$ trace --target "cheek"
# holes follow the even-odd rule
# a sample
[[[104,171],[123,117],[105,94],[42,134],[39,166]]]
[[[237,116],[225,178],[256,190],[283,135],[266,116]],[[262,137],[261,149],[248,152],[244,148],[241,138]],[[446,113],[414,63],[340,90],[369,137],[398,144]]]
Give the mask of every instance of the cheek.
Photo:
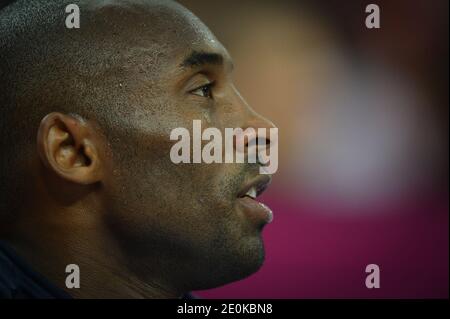
[[[187,225],[207,231],[220,227],[229,222],[239,220],[233,207],[237,188],[242,184],[240,171],[231,164],[174,164],[170,159],[170,150],[173,144],[169,137],[169,133],[153,134],[145,134],[140,131],[140,136],[127,134],[119,138],[121,145],[114,145],[111,154],[111,164],[107,171],[105,182],[105,200],[108,209],[121,219],[133,224],[133,227],[159,227],[170,231],[190,231],[181,229]]]

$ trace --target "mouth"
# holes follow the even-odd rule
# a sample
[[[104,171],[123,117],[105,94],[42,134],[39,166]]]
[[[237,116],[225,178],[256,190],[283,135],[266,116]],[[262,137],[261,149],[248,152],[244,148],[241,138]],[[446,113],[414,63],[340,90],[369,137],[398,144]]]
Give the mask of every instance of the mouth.
[[[248,215],[249,218],[260,224],[261,222],[266,223],[270,223],[273,219],[273,214],[269,207],[264,204],[257,201],[256,199],[267,189],[271,182],[271,176],[267,175],[260,175],[253,179],[242,187],[237,196],[238,200],[242,207],[244,212]]]
[[[259,176],[243,186],[239,192],[238,195],[239,198],[245,197],[247,196],[253,199],[255,199],[263,193],[269,186],[272,178],[268,175],[261,175]]]

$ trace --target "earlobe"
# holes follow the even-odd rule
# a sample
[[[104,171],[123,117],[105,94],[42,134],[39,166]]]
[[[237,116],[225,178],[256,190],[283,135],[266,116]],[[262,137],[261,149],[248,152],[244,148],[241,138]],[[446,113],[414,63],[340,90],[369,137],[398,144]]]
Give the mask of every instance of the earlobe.
[[[101,166],[97,147],[93,133],[93,129],[82,119],[60,113],[50,113],[41,122],[38,132],[37,139],[38,152],[41,160],[47,168],[53,171],[62,178],[80,184],[91,184],[101,180]]]

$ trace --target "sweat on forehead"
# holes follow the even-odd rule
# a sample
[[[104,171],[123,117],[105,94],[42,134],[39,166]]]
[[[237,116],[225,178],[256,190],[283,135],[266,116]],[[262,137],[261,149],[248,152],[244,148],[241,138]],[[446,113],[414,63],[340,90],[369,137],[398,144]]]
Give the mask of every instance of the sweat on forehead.
[[[163,67],[166,62],[172,63],[176,59],[183,59],[195,51],[224,51],[222,46],[208,28],[192,13],[174,1],[124,1],[109,1],[87,2],[80,10],[86,9],[89,22],[85,22],[85,28],[80,35],[85,39],[91,39],[92,44],[108,51],[115,50],[126,56],[130,57],[130,61],[146,61],[158,63]]]
[[[84,36],[88,35],[94,38],[107,38],[114,35],[116,40],[126,40],[130,41],[146,39],[152,41],[163,40],[170,43],[194,43],[209,40],[214,37],[205,25],[191,12],[176,2],[169,0],[76,0],[69,2],[79,7],[81,27],[75,30],[68,30],[65,26],[65,21],[68,15],[66,9],[68,2],[64,0],[54,0],[38,1],[16,0],[1,10],[12,20],[4,20],[4,27],[15,33],[38,34],[44,37],[46,33],[60,39],[68,34],[74,37],[78,34]]]
[[[194,44],[199,42],[208,41],[215,38],[206,26],[194,15],[182,6],[175,2],[171,1],[158,1],[117,0],[113,1],[90,1],[80,4],[80,11],[86,13],[90,18],[88,24],[87,29],[99,30],[96,32],[107,33],[121,34],[126,36],[128,40],[136,39],[152,41],[162,40],[167,43]]]
[[[0,40],[2,55],[6,59],[11,54],[12,65],[16,61],[16,65],[41,65],[44,71],[53,69],[44,67],[48,63],[55,66],[62,62],[68,69],[85,70],[86,75],[102,75],[102,69],[108,67],[123,66],[140,63],[150,65],[161,64],[162,67],[167,62],[173,62],[174,58],[182,59],[193,51],[207,51],[211,45],[220,46],[210,31],[201,21],[185,8],[175,2],[166,0],[83,0],[73,1],[80,7],[81,25],[80,29],[66,29],[65,24],[67,0],[50,0],[38,3],[33,1],[17,0],[2,10],[1,14],[0,29],[1,33]],[[17,70],[23,72],[28,70]]]

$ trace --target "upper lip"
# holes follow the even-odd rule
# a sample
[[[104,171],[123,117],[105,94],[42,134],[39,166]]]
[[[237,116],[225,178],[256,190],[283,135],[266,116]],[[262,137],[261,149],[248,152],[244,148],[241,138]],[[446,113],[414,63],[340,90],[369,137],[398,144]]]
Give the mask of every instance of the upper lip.
[[[259,175],[258,177],[254,178],[244,185],[239,192],[238,195],[239,198],[246,196],[246,193],[253,187],[255,187],[257,192],[257,196],[261,195],[267,188],[271,182],[272,178],[270,175]]]

